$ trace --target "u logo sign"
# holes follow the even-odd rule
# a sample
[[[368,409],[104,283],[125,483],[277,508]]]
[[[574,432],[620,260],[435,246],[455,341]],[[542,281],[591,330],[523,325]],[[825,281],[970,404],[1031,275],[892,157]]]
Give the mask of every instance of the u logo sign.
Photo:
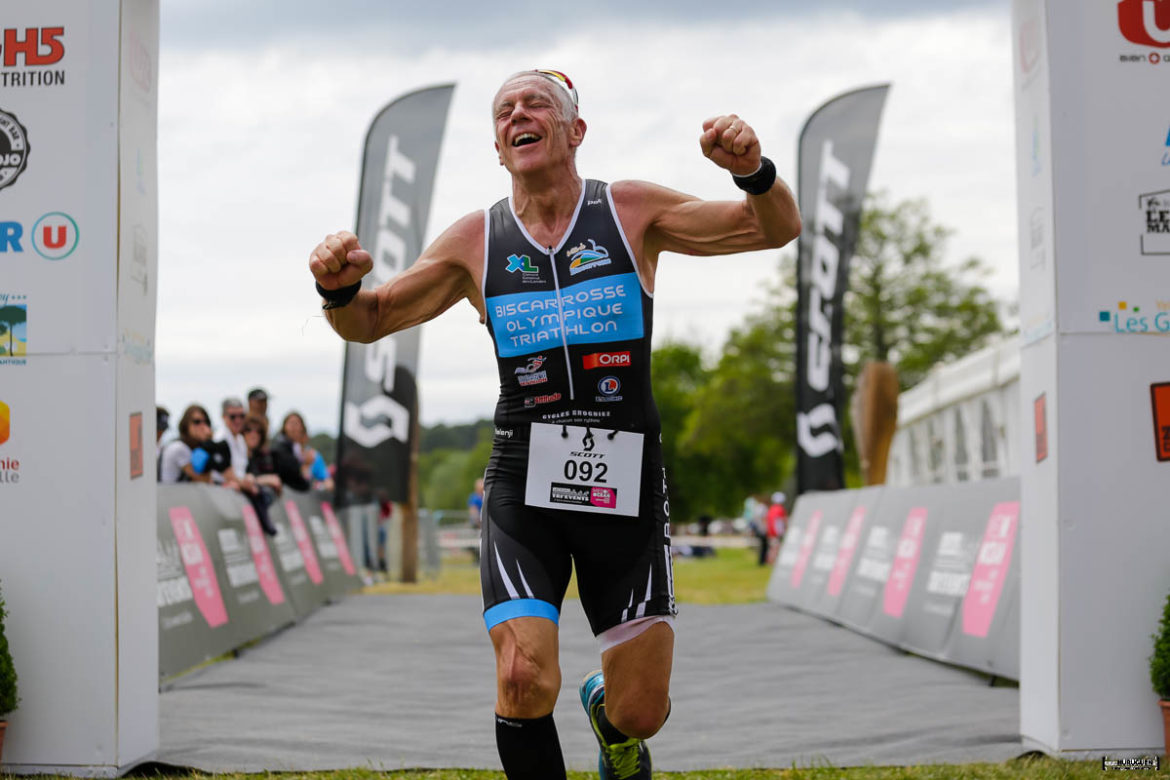
[[[1161,47],[1170,47],[1170,3],[1165,0],[1122,0],[1118,5],[1118,20],[1121,33],[1129,41],[1139,45]]]

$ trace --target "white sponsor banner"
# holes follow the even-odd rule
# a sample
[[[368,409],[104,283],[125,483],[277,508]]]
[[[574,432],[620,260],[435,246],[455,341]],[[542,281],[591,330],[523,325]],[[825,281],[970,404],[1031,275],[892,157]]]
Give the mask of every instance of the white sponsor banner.
[[[147,252],[136,255],[153,264],[156,209],[153,181],[156,97],[151,86],[142,101],[120,89],[119,73],[143,72],[143,59],[157,62],[157,1],[92,3],[85,0],[48,0],[6,5],[0,25],[0,432],[0,479],[0,582],[11,616],[6,627],[20,683],[21,706],[10,715],[4,753],[5,766],[11,770],[112,775],[157,749],[157,618],[154,581],[153,382],[154,290],[130,294],[127,278],[138,274],[129,246],[135,243],[134,225],[141,225]],[[151,185],[134,195],[136,181]]]
[[[1029,745],[1060,754],[1161,750],[1162,734],[1148,677],[1149,641],[1170,583],[1163,552],[1170,543],[1170,527],[1164,522],[1166,463],[1158,461],[1150,385],[1170,380],[1170,274],[1170,225],[1165,225],[1166,196],[1170,196],[1170,120],[1164,97],[1170,93],[1170,4],[1164,0],[1121,0],[1073,4],[1051,0],[1015,0],[1013,7],[1017,124],[1022,350],[1021,395],[1021,734]]]

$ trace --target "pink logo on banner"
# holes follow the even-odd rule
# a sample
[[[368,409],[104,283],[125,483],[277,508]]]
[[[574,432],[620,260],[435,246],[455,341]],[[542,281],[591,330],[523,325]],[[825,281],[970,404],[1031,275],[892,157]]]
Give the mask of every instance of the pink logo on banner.
[[[245,527],[252,555],[261,587],[270,603],[274,605],[283,603],[285,599],[272,559],[255,511],[250,504],[245,504],[242,508]]]
[[[323,502],[322,509],[327,527],[337,550],[339,559],[346,573],[353,576],[356,571],[347,543],[338,520],[330,504]]]
[[[861,529],[867,511],[865,506],[858,506],[854,510],[846,527],[828,583],[827,588],[829,595],[837,596],[841,591],[861,535]]]
[[[591,492],[591,504],[598,507],[611,509],[616,508],[616,490],[604,487],[592,487]]]
[[[811,517],[800,542],[799,553],[791,575],[791,583],[794,588],[799,588],[801,583],[815,544],[822,518],[821,510],[816,510]]]
[[[997,607],[1011,559],[1018,525],[1019,501],[996,504],[990,515],[983,540],[979,550],[969,586],[962,605],[963,633],[978,637],[987,637]]]
[[[890,576],[885,585],[883,610],[888,616],[901,618],[914,578],[921,553],[927,514],[926,508],[919,507],[911,510],[904,524]]]
[[[211,558],[200,532],[188,507],[173,507],[168,510],[170,519],[196,605],[210,627],[214,628],[227,623],[228,617]]]
[[[302,555],[307,575],[313,584],[318,585],[322,583],[323,576],[315,550],[307,528],[295,503],[291,500],[286,502],[285,507],[292,531],[293,536]]]

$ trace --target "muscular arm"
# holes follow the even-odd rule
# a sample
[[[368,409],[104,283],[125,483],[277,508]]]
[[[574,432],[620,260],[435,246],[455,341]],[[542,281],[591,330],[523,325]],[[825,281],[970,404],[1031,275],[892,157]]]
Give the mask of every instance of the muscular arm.
[[[778,176],[769,190],[759,195],[744,194],[740,199],[724,201],[705,201],[664,187],[641,181],[615,182],[611,188],[615,203],[630,233],[641,237],[644,258],[652,271],[660,252],[669,251],[693,255],[716,255],[781,247],[797,237],[801,230],[801,219],[795,199],[786,184]],[[759,143],[752,128],[733,114],[706,120],[700,143],[704,155],[734,175],[749,175],[759,168],[761,160]]]
[[[483,214],[478,212],[460,219],[436,239],[410,268],[373,290],[363,290],[346,306],[325,311],[326,317],[337,333],[347,340],[370,343],[390,334],[433,319],[463,298],[467,298],[482,312],[475,261],[483,256]],[[359,281],[372,267],[372,257],[358,243],[356,236],[345,231],[328,237],[316,248],[310,258],[310,268],[319,284],[326,289],[337,289]]]

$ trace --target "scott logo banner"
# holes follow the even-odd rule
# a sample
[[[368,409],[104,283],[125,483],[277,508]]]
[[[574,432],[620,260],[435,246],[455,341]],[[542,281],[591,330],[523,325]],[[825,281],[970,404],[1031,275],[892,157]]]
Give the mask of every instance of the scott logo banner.
[[[360,242],[373,255],[374,267],[362,282],[366,289],[373,289],[409,267],[421,253],[429,213],[435,170],[454,85],[444,85],[412,92],[387,105],[373,120],[365,141],[356,232]],[[375,492],[384,492],[391,501],[405,502],[409,493],[409,465],[417,397],[418,329],[397,333],[370,344],[347,343],[344,364],[340,434],[338,444],[337,506],[370,502]]]
[[[844,396],[841,350],[843,338],[843,301],[848,284],[849,264],[856,243],[881,112],[888,89],[888,84],[846,93],[820,106],[806,122],[799,139],[799,204],[805,227],[799,241],[796,393],[797,427],[797,492],[844,488],[843,447],[840,422]]]

